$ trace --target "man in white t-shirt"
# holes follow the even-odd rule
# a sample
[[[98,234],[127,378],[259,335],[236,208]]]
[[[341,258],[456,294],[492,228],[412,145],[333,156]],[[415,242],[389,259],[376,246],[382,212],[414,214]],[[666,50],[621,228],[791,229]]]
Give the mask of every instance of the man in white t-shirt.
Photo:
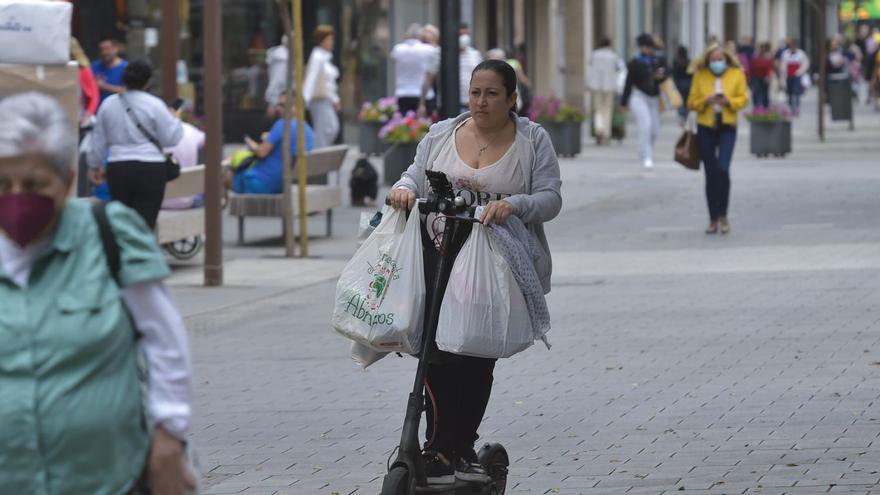
[[[434,49],[420,40],[422,33],[422,26],[418,24],[411,24],[407,30],[404,41],[395,45],[391,52],[391,57],[394,61],[396,78],[395,93],[401,113],[418,110],[421,104],[427,107],[427,103],[435,98],[434,92],[430,87],[430,70],[433,66],[434,54]],[[425,108],[429,113],[433,110]]]
[[[474,49],[471,45],[472,40],[469,34],[461,34],[459,37],[460,59],[459,57],[460,87],[459,85],[461,112],[468,111],[469,89],[471,77],[473,71],[479,63],[483,61],[483,57],[478,50]]]

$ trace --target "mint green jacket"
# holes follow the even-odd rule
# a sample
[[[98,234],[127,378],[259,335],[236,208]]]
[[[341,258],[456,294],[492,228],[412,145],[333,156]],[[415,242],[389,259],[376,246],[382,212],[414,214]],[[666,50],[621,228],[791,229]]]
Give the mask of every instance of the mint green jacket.
[[[89,202],[69,199],[60,217],[51,244],[35,259],[27,288],[18,287],[0,267],[0,494],[54,495],[59,494],[121,495],[127,493],[144,468],[150,443],[141,393],[135,332],[121,300],[120,291],[109,272]],[[120,204],[110,203],[106,212],[121,252],[120,283],[124,286],[165,278],[170,272],[151,232],[136,213]]]

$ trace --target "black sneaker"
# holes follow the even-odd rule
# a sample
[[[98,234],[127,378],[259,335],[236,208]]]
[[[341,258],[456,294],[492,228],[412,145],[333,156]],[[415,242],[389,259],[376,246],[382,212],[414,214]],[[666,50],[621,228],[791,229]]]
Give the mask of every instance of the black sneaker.
[[[491,481],[491,477],[487,473],[484,467],[479,463],[478,458],[473,449],[469,449],[461,453],[455,465],[455,478],[465,481],[474,482],[486,482]]]
[[[425,466],[425,470],[427,481],[429,485],[436,485],[451,484],[455,483],[455,471],[451,465],[442,454],[432,451],[425,451],[423,455],[423,459]]]

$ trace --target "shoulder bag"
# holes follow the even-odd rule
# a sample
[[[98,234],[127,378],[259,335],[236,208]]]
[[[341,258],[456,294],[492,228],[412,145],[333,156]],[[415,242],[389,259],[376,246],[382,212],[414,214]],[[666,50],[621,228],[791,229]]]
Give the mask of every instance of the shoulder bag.
[[[177,159],[170,153],[166,153],[157,139],[146,130],[140,123],[132,111],[130,106],[123,92],[119,96],[128,116],[142,134],[149,141],[165,156],[165,160],[164,164],[166,173],[166,181],[170,182],[179,177],[181,173],[181,167]]]
[[[676,143],[674,151],[674,160],[689,169],[695,170],[699,170],[701,161],[700,156],[696,133],[694,130],[696,126],[694,112],[690,112],[683,132]]]

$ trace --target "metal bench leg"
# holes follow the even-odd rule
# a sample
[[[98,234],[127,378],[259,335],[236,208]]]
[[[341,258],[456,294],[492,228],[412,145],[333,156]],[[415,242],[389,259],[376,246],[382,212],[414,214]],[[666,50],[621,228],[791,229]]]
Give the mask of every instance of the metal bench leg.
[[[332,237],[332,209],[328,209],[326,213],[326,226],[327,238]]]
[[[244,220],[245,220],[244,216],[238,216],[238,244],[243,246],[244,242]]]

